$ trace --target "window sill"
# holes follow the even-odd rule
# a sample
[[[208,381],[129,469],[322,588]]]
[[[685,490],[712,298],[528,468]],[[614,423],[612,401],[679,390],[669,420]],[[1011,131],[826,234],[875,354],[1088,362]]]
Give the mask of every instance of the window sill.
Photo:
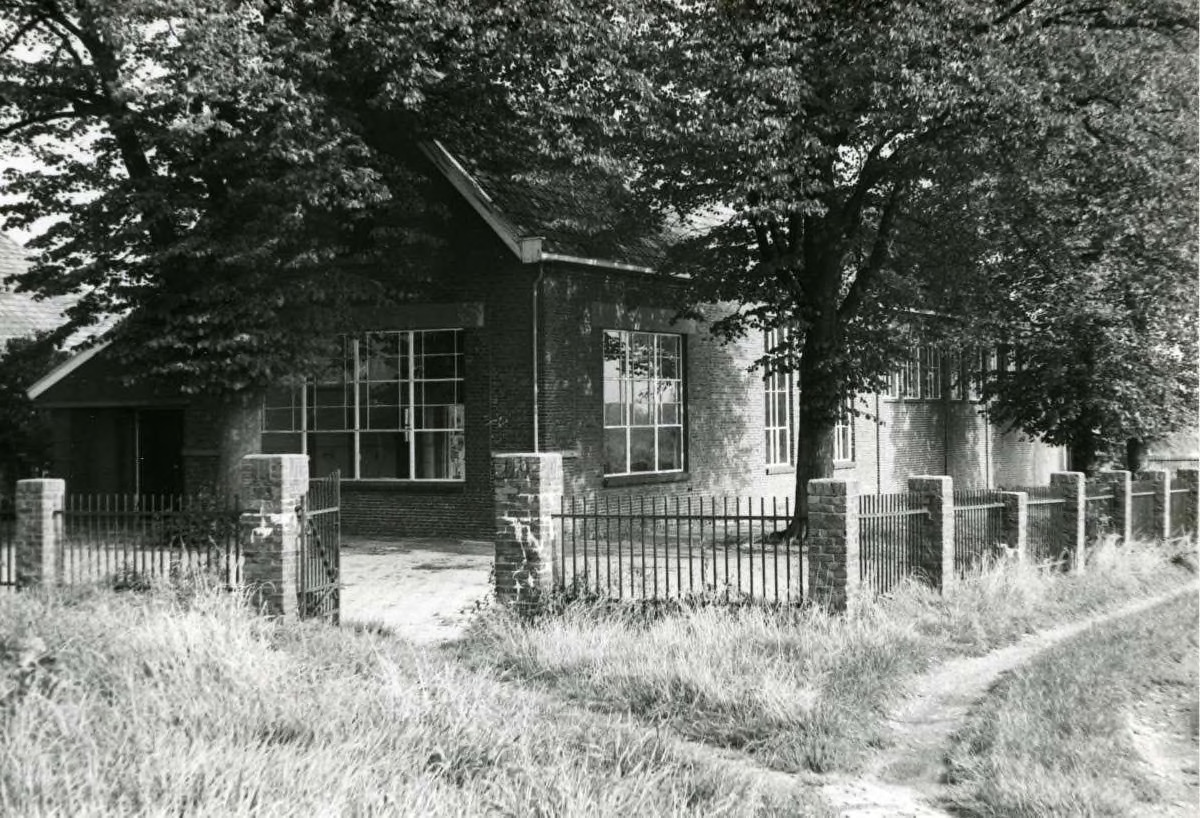
[[[465,480],[425,481],[398,479],[375,478],[377,479],[342,479],[342,484],[345,489],[375,492],[420,493],[449,494],[456,494],[464,492]]]
[[[656,473],[646,473],[605,476],[602,481],[602,486],[608,488],[628,486],[685,482],[690,481],[690,473],[686,471],[678,472]]]
[[[766,474],[771,475],[794,474],[796,470],[794,466],[790,464],[776,464],[766,466]]]

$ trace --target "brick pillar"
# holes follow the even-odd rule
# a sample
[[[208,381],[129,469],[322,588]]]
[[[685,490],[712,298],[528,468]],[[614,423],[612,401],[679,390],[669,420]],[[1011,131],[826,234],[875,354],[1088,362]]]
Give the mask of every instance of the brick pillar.
[[[528,454],[493,454],[496,529],[495,540],[495,587],[497,598],[505,602],[527,603],[553,587],[553,569],[559,550],[557,522],[550,515],[557,508],[563,493],[562,457],[560,453],[532,453]]]
[[[1062,526],[1058,534],[1058,549],[1068,555],[1069,570],[1080,573],[1084,570],[1085,540],[1086,482],[1085,474],[1078,472],[1055,472],[1050,475],[1050,485],[1058,489],[1065,502],[1063,510]]]
[[[65,492],[65,481],[61,479],[25,479],[17,481],[15,497],[15,534],[13,545],[15,552],[15,578],[17,587],[50,586],[60,584],[63,576],[61,521]]]
[[[1006,547],[1015,554],[1017,561],[1021,563],[1025,562],[1027,558],[1028,540],[1028,492],[1012,492],[1004,491],[999,494],[1004,505],[1003,518],[1003,527]]]
[[[954,582],[956,576],[954,562],[955,543],[954,538],[953,480],[947,476],[920,475],[908,478],[908,491],[921,494],[921,502],[929,511],[930,517],[918,557],[920,574],[934,587],[942,591]]]
[[[1173,504],[1182,504],[1182,509],[1173,509],[1172,514],[1182,521],[1182,533],[1194,535],[1200,532],[1200,470],[1194,469],[1178,469],[1172,481],[1173,487],[1171,497]]]
[[[249,455],[242,458],[239,470],[239,497],[245,510],[240,519],[243,560],[243,582],[251,596],[252,603],[268,615],[290,619],[298,616],[298,565],[300,542],[300,525],[297,507],[308,489],[308,460],[306,455],[278,454],[274,455]]]
[[[859,487],[857,481],[842,479],[818,479],[809,481],[807,490],[808,510],[807,544],[809,555],[809,585],[811,598],[818,604],[834,612],[847,612],[861,593],[859,557]]]
[[[1164,540],[1168,538],[1170,533],[1170,502],[1171,480],[1170,473],[1164,470],[1155,470],[1143,471],[1139,476],[1141,480],[1154,482],[1154,521],[1152,531],[1155,540]]]
[[[1132,538],[1132,516],[1131,473],[1126,470],[1105,470],[1100,473],[1114,498],[1111,505],[1113,522],[1113,533],[1120,538],[1122,543],[1129,543]]]

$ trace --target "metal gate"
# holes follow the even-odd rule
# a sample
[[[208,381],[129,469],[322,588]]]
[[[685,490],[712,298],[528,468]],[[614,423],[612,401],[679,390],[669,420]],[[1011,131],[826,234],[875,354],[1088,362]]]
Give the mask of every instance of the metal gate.
[[[304,618],[320,617],[335,625],[339,623],[340,609],[340,473],[336,471],[327,477],[310,480],[308,493],[302,499],[298,510],[300,519],[300,548],[298,578],[299,617]]]

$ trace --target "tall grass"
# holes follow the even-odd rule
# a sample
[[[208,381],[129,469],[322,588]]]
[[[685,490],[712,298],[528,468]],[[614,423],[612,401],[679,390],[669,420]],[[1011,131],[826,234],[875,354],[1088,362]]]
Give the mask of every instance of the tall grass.
[[[1025,634],[1096,609],[1180,583],[1192,574],[1172,562],[1170,550],[1148,545],[1117,546],[1109,540],[1093,550],[1085,574],[1069,575],[1011,563],[993,564],[941,595],[915,583],[904,583],[889,599],[861,601],[849,617],[831,617],[816,609],[792,610],[697,608],[650,616],[640,609],[592,603],[569,605],[558,614],[527,622],[501,610],[477,620],[461,651],[468,662],[598,709],[632,714],[653,725],[664,725],[693,740],[745,750],[775,769],[824,771],[855,768],[869,749],[887,738],[882,716],[903,691],[905,682],[940,657],[982,652]]]
[[[745,781],[677,757],[651,730],[620,720],[604,720],[553,706],[464,668],[442,654],[413,647],[389,636],[316,625],[280,626],[250,613],[235,598],[202,592],[185,603],[165,593],[136,594],[84,589],[50,594],[10,594],[0,597],[0,814],[9,815],[478,815],[778,815],[783,808]],[[815,799],[801,808],[820,814]]]
[[[1161,800],[1157,785],[1140,769],[1125,717],[1134,700],[1150,683],[1177,687],[1180,700],[1195,696],[1197,649],[1197,599],[1188,597],[1141,615],[1085,632],[1057,650],[1010,674],[974,714],[950,753],[951,777],[958,784],[953,800],[959,812],[983,816],[1125,816]]]

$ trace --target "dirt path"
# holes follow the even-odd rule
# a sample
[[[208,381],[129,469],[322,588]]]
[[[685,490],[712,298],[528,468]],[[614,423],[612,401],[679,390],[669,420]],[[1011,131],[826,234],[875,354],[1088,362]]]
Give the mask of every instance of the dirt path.
[[[886,815],[920,817],[949,815],[931,806],[941,792],[944,758],[954,731],[964,724],[971,707],[982,699],[1001,675],[1029,661],[1048,648],[1097,625],[1136,614],[1200,589],[1196,582],[1167,594],[1131,603],[1114,610],[1026,637],[1017,643],[982,656],[950,660],[911,682],[913,692],[898,705],[889,720],[894,742],[875,756],[862,776],[854,779],[840,777],[823,785],[823,793],[840,814],[849,818],[873,818]]]

